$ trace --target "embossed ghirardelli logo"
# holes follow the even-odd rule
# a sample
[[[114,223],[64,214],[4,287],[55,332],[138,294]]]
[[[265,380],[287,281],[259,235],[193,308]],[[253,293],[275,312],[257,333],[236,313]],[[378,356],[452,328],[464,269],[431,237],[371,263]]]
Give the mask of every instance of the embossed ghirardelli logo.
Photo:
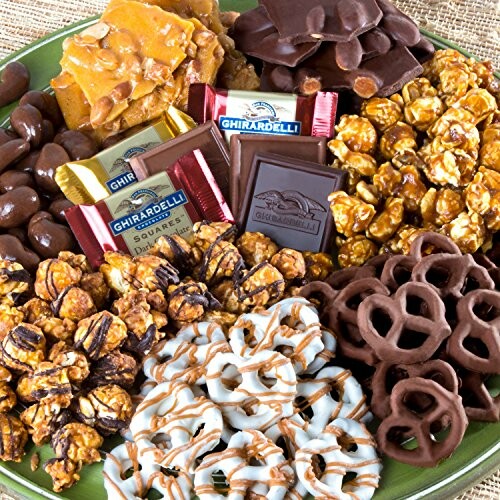
[[[321,221],[315,219],[316,212],[324,213],[328,210],[317,201],[310,198],[297,191],[291,190],[282,191],[270,190],[255,195],[251,217],[253,221],[259,222],[281,227],[293,229],[312,234],[318,234],[321,226]]]
[[[122,172],[127,172],[131,170],[129,163],[130,158],[147,151],[160,144],[157,140],[156,142],[150,142],[136,146],[130,148],[124,152],[122,156],[115,159],[110,169],[110,173],[117,171]]]

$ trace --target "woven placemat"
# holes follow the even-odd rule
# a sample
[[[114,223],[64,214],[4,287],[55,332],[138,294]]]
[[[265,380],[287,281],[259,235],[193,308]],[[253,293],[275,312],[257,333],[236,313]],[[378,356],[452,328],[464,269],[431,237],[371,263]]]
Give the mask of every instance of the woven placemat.
[[[500,70],[500,0],[393,0],[395,4],[414,19],[420,26],[457,44],[481,59],[489,59]],[[0,59],[21,48],[25,45],[51,32],[76,21],[100,13],[109,0],[0,0]],[[460,496],[456,500],[487,500],[500,498],[500,470],[481,483]],[[0,484],[0,500],[7,500],[11,498],[5,492]],[[239,0],[235,0],[236,7]]]

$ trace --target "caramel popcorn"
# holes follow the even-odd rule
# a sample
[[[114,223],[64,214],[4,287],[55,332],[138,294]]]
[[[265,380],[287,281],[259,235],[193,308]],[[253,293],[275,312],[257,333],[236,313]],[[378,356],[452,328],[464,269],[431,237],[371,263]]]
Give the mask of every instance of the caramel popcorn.
[[[27,291],[31,282],[32,282],[29,272],[24,269],[19,263],[6,260],[0,259],[0,297],[11,297],[14,295],[21,294]]]
[[[266,261],[253,267],[248,271],[243,271],[241,276],[237,281],[239,300],[242,300],[245,304],[253,307],[269,305],[281,299],[285,289],[285,281],[282,274],[273,266]]]
[[[71,267],[80,269],[84,274],[92,273],[92,268],[87,258],[84,254],[76,254],[72,252],[68,251],[61,251],[58,255],[58,259],[62,261],[67,262]]]
[[[483,217],[473,211],[468,213],[464,211],[449,223],[443,226],[443,232],[453,240],[463,253],[474,253],[479,250],[486,240],[486,228]]]
[[[78,285],[82,275],[81,269],[73,267],[65,261],[58,259],[50,259],[40,263],[36,273],[35,292],[38,297],[49,302],[56,299],[63,290],[69,286]]]
[[[237,248],[231,243],[224,240],[213,242],[204,253],[198,272],[199,280],[206,283],[214,283],[224,278],[228,278],[232,277],[234,273],[242,264],[242,258]]]
[[[248,311],[248,305],[243,302],[240,297],[237,284],[232,280],[227,279],[222,281],[213,287],[212,293],[221,304],[224,310],[238,315]]]
[[[207,286],[203,283],[193,283],[177,285],[171,292],[169,297],[168,316],[174,320],[181,322],[192,322],[199,321],[207,310],[216,309],[220,307],[220,303],[215,298],[208,290]]]
[[[107,311],[102,311],[82,320],[78,323],[78,327],[74,335],[74,344],[75,348],[83,350],[91,360],[96,360],[104,356],[119,346],[124,341],[127,336],[127,326],[121,319]]]
[[[425,131],[436,122],[438,118],[442,115],[445,109],[445,105],[438,96],[434,96],[430,97],[419,97],[406,104],[404,111],[405,121],[419,131]]]
[[[83,353],[73,348],[68,346],[65,342],[61,341],[53,345],[48,354],[48,359],[54,363],[54,365],[66,368],[67,370],[67,375],[71,383],[76,384],[80,384],[89,377],[90,369],[89,362]]]
[[[15,407],[17,403],[17,399],[16,394],[6,381],[0,381],[0,414],[9,412]]]
[[[374,97],[363,102],[361,110],[361,116],[367,118],[375,127],[379,132],[383,132],[391,126],[402,120],[403,114],[401,106],[392,100],[385,98]]]
[[[393,235],[402,223],[404,215],[404,201],[400,198],[387,198],[383,210],[377,215],[376,215],[367,229],[367,236],[376,242],[383,243],[393,236]]]
[[[376,244],[364,236],[362,235],[357,235],[347,239],[339,248],[338,253],[338,260],[341,267],[361,266],[370,258],[376,255],[378,250]]]
[[[68,407],[72,398],[72,389],[68,375],[68,368],[59,366],[51,362],[41,362],[32,373],[23,376],[19,379],[17,389],[17,394],[23,402],[32,403],[48,397],[56,398],[61,407]]]
[[[72,486],[81,479],[78,473],[81,469],[81,463],[76,463],[68,459],[56,458],[51,458],[44,465],[44,470],[51,476],[53,483],[53,490],[56,492],[60,492]]]
[[[67,459],[77,463],[80,462],[84,464],[99,462],[101,458],[98,449],[102,446],[103,438],[91,427],[82,423],[68,423],[59,429],[53,436],[51,441],[51,445],[57,457]]]
[[[0,304],[0,341],[2,341],[5,337],[13,328],[19,324],[24,321],[25,314],[22,308],[13,307],[9,305],[5,304]]]
[[[57,298],[53,301],[51,305],[54,315],[62,319],[68,319],[77,322],[96,313],[97,310],[90,294],[79,287],[73,286],[69,286],[62,291]]]
[[[77,327],[77,323],[66,318],[62,319],[54,317],[43,317],[33,323],[38,326],[49,339],[56,342],[63,341],[70,344]]]
[[[44,318],[48,318],[53,317],[53,313],[49,303],[39,298],[36,297],[29,300],[18,309],[24,313],[24,318],[27,323],[33,323]]]
[[[334,264],[331,255],[323,252],[307,252],[303,252],[306,268],[305,279],[309,281],[317,281],[315,280],[323,281],[334,271]]]
[[[493,123],[484,128],[482,135],[482,145],[479,152],[479,158],[480,164],[487,168],[500,172],[500,123]]]
[[[252,267],[265,261],[269,261],[278,251],[278,247],[270,238],[259,232],[245,232],[240,236],[236,242],[236,246],[241,255],[246,263]]]
[[[420,210],[422,215],[423,221],[439,227],[450,222],[458,216],[465,208],[465,204],[461,194],[453,189],[446,188],[442,188],[438,190],[434,188],[430,188],[420,202]]]
[[[119,295],[122,295],[130,291],[134,290],[133,282],[133,278],[137,267],[132,256],[116,252],[109,251],[104,253],[103,258],[105,262],[100,267],[100,271],[103,275],[108,287],[114,291]]]
[[[500,231],[500,172],[486,168],[481,166],[472,181],[465,190],[465,200],[468,209],[482,216],[488,230],[493,231]]]
[[[76,413],[79,419],[89,426],[94,427],[104,435],[113,434],[125,428],[129,425],[133,412],[131,397],[124,389],[117,385],[106,385],[97,387],[93,389],[85,396],[80,396],[78,399]]]
[[[330,195],[328,199],[335,222],[336,228],[338,232],[348,237],[355,235],[353,234],[364,232],[368,227],[375,214],[375,208],[371,205],[366,203],[355,197],[347,195],[345,192],[339,191]]]
[[[134,262],[136,267],[133,277],[133,286],[137,289],[147,289],[151,291],[159,290],[166,291],[170,284],[179,284],[178,271],[172,266],[168,260],[152,255],[141,255],[134,258]]]
[[[87,381],[90,387],[114,384],[118,385],[126,389],[130,389],[134,383],[135,379],[140,367],[133,357],[118,350],[114,350],[94,363],[92,371]]]
[[[426,78],[420,77],[422,78],[416,78],[404,85],[401,91],[401,94],[404,104],[408,104],[417,99],[437,96],[438,92],[436,88],[432,86],[431,82]]]
[[[166,235],[161,236],[149,252],[152,255],[158,256],[167,260],[178,270],[184,272],[189,272],[189,269],[193,267],[194,262],[194,258],[191,245],[185,240],[176,234],[170,236]]]
[[[22,372],[31,372],[37,368],[38,364],[45,359],[45,354],[46,342],[45,337],[41,329],[34,325],[25,323],[21,323],[16,326],[6,335],[1,344],[1,359],[3,364],[8,368]]]
[[[57,398],[52,398],[48,397],[29,407],[21,413],[20,417],[32,438],[34,444],[40,446],[48,442],[56,431],[68,423],[71,419],[71,412],[61,407],[60,402]]]
[[[375,128],[368,119],[354,115],[343,115],[340,120],[339,124],[335,126],[336,133],[336,139],[343,142],[351,151],[356,152],[365,153],[369,155],[373,155],[376,149],[378,140],[377,133]]]
[[[212,222],[202,221],[194,224],[193,229],[193,244],[203,252],[206,252],[210,246],[220,240],[228,241],[228,242],[233,243],[237,232],[235,228],[232,224],[225,222]]]
[[[110,293],[110,289],[106,283],[104,276],[101,272],[95,272],[93,273],[87,273],[82,276],[79,286],[83,290],[89,294],[93,302],[98,309],[104,308],[108,301]]]
[[[375,159],[368,154],[358,152],[354,152],[349,149],[345,143],[338,139],[329,140],[328,146],[330,150],[340,161],[342,165],[342,168],[353,170],[363,176],[372,176],[376,172],[377,164]]]
[[[356,190],[355,192],[356,196],[362,200],[366,203],[376,206],[379,202],[379,194],[377,189],[375,186],[364,181],[359,181],[356,186]]]
[[[302,253],[296,250],[288,248],[283,248],[271,258],[270,264],[274,266],[283,276],[287,281],[304,277],[306,272],[306,265]]]
[[[1,413],[0,414],[0,459],[4,461],[9,461],[20,462],[25,453],[24,448],[28,439],[28,433],[20,420],[13,416]]]
[[[385,158],[389,160],[393,158],[398,153],[413,150],[417,147],[416,139],[415,141],[416,135],[411,126],[403,122],[396,122],[396,123],[385,129],[380,141],[379,146],[380,151]]]

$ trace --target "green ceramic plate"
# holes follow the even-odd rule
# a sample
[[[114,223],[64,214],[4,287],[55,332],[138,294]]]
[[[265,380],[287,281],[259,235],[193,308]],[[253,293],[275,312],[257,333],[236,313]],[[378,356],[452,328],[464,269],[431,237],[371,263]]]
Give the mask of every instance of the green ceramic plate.
[[[412,467],[388,459],[384,459],[384,469],[380,488],[374,497],[379,500],[412,499],[443,499],[452,497],[500,467],[500,424],[489,424],[473,423],[469,427],[463,441],[452,457],[434,469],[424,469]],[[51,498],[55,499],[66,498],[75,500],[106,499],[106,494],[103,486],[100,463],[85,467],[81,473],[81,479],[76,486],[60,495],[51,492],[51,480],[41,467],[34,473],[30,468],[30,458],[36,448],[32,447],[27,449],[27,455],[21,464],[7,463],[0,463],[0,482],[13,492],[30,499]],[[9,61],[19,60],[28,66],[32,75],[31,84],[32,89],[46,89],[51,78],[60,71],[58,62],[62,53],[62,41],[67,37],[82,30],[94,22],[95,17],[62,29],[35,42],[9,57],[0,63],[0,72]],[[224,10],[244,10],[254,7],[257,2],[253,0],[220,0],[221,5]],[[468,54],[451,43],[433,34],[425,33],[438,48],[454,48],[469,56]],[[6,124],[13,106],[0,109],[0,125]],[[53,455],[49,446],[38,449],[42,463]],[[500,381],[496,382],[495,392],[500,393]],[[113,447],[113,443],[107,443],[108,450]]]

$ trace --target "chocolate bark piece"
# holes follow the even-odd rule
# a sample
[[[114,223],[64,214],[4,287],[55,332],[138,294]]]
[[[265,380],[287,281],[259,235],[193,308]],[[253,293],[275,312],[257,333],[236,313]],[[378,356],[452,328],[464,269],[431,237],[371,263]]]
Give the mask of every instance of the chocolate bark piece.
[[[268,16],[279,32],[281,40],[295,44],[314,41],[347,41],[375,27],[382,18],[382,11],[374,0],[310,0],[306,2],[294,2],[292,8],[289,0],[261,0],[260,4],[266,9]]]
[[[196,149],[200,149],[225,199],[229,199],[229,151],[223,138],[215,122],[209,121],[204,124],[177,137],[149,151],[134,157],[130,161],[130,165],[139,181],[165,170],[168,166],[172,165],[180,158]]]
[[[261,232],[269,236],[281,247],[290,247],[302,251],[326,251],[330,248],[333,231],[333,221],[329,213],[327,199],[330,192],[342,189],[346,182],[346,172],[338,169],[329,168],[316,163],[303,161],[272,154],[255,154],[249,176],[246,194],[238,220],[241,231]]]
[[[279,154],[303,160],[324,164],[326,160],[326,138],[322,137],[290,136],[276,136],[249,134],[238,134],[231,137],[230,147],[231,153],[230,186],[230,204],[233,214],[237,218],[239,214],[244,196],[247,190],[248,179],[255,153],[268,153]]]
[[[236,48],[248,55],[261,59],[265,61],[292,67],[296,66],[300,62],[314,53],[320,47],[320,41],[314,41],[310,43],[293,44],[279,39],[280,36],[277,30],[269,19],[264,8],[260,6],[240,15],[231,29],[230,35],[234,40],[236,44]]]

